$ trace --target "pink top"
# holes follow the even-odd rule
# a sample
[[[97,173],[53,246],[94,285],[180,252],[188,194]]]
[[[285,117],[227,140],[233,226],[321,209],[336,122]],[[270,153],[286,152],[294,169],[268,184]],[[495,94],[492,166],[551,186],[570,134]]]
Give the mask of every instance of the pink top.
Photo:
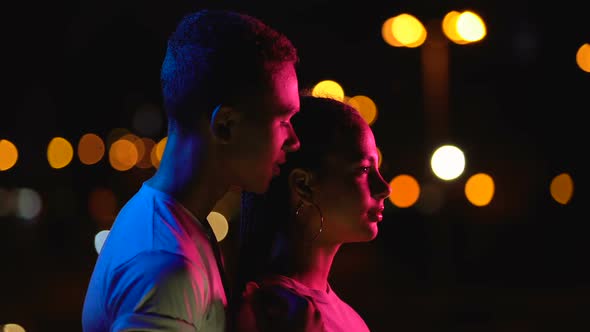
[[[355,310],[339,298],[329,285],[326,291],[312,289],[293,279],[278,275],[264,279],[261,283],[250,282],[246,285],[246,289],[243,294],[243,304],[239,312],[237,327],[238,331],[308,331],[336,332],[344,331],[365,332],[370,331],[365,322]]]

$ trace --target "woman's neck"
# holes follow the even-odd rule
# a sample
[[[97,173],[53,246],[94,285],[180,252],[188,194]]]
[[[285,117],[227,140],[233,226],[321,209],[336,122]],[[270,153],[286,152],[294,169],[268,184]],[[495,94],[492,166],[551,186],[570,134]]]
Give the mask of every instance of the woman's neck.
[[[313,246],[308,249],[305,255],[300,255],[298,263],[294,266],[298,266],[288,276],[294,279],[310,288],[323,291],[327,291],[328,287],[328,279],[331,269],[334,257],[340,246],[339,244],[334,246],[326,247],[317,247]]]

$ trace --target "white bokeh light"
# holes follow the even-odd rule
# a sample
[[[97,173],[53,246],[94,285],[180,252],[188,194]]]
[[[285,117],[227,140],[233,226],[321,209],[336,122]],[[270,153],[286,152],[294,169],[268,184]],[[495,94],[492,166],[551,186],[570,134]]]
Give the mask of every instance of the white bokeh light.
[[[436,176],[444,180],[451,180],[455,179],[461,175],[465,168],[465,157],[462,151],[458,147],[451,145],[444,145],[436,149],[431,158],[431,168]]]
[[[107,238],[110,231],[111,230],[102,230],[95,235],[94,241],[94,245],[97,253],[100,254],[100,252]]]
[[[16,215],[21,218],[29,220],[33,219],[38,216],[41,210],[42,206],[42,201],[40,196],[35,190],[28,188],[19,188],[17,194]]]

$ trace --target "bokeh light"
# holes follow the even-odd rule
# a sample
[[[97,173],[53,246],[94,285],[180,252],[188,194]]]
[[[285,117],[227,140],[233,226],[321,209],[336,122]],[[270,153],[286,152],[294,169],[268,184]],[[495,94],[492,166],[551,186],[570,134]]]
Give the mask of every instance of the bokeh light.
[[[470,42],[464,39],[457,30],[457,21],[461,13],[457,11],[449,11],[444,17],[442,21],[442,29],[444,34],[448,38],[453,42],[457,44],[466,44]]]
[[[322,97],[329,98],[341,101],[344,101],[345,94],[343,89],[340,84],[333,80],[323,80],[318,83],[313,87],[312,92],[312,96],[317,97]]]
[[[0,171],[5,171],[13,167],[16,163],[18,159],[18,150],[14,144],[10,141],[5,139],[0,139]]]
[[[569,203],[573,196],[574,190],[574,184],[573,179],[569,173],[562,173],[552,178],[550,185],[550,193],[553,199],[560,204],[565,205]]]
[[[3,327],[2,331],[5,332],[26,332],[26,330],[21,325],[13,323],[11,323],[3,325]]]
[[[479,15],[471,11],[464,11],[457,17],[456,26],[457,32],[463,40],[470,42],[474,42],[482,40],[487,34],[487,29],[485,24]]]
[[[420,186],[417,180],[412,176],[408,174],[401,174],[394,177],[390,182],[391,193],[389,197],[390,202],[394,205],[399,208],[406,208],[410,207],[415,204],[418,200],[420,196]]]
[[[152,163],[155,168],[158,168],[160,164],[166,145],[167,141],[167,136],[159,140],[157,144],[152,148],[150,156],[151,160]]]
[[[143,139],[136,135],[131,133],[129,133],[124,135],[119,139],[122,140],[126,140],[132,143],[135,147],[136,153],[137,151],[137,157],[133,160],[129,160],[132,161],[134,165],[132,167],[137,165],[144,157],[147,153],[148,156],[150,151],[146,151],[146,146]]]
[[[87,165],[92,165],[98,163],[103,157],[105,153],[105,145],[101,137],[93,133],[88,133],[83,135],[80,139],[78,143],[77,152],[78,157],[81,163]]]
[[[406,13],[401,14],[396,16],[392,22],[391,27],[394,38],[402,44],[403,46],[413,48],[422,45],[426,38],[427,34],[423,24],[414,16]]]
[[[72,145],[69,141],[62,137],[54,137],[50,142],[47,148],[47,158],[49,163],[52,168],[56,169],[60,169],[65,167],[73,160],[74,150]]]
[[[213,231],[218,242],[221,242],[226,236],[228,232],[229,228],[228,221],[224,215],[215,211],[211,211],[207,217],[207,219]]]
[[[130,169],[136,165],[138,158],[138,153],[137,148],[134,143],[126,139],[121,138],[116,141],[110,146],[109,153],[109,162],[113,168],[119,171],[125,171]]]
[[[402,47],[404,46],[401,42],[396,39],[393,33],[393,29],[392,26],[393,22],[395,19],[395,17],[390,17],[383,23],[381,31],[383,40],[388,44],[391,46],[396,47]]]
[[[471,176],[468,180],[465,185],[465,195],[469,202],[476,206],[480,207],[488,205],[494,197],[495,187],[494,181],[490,175],[483,173],[478,173]]]
[[[27,220],[31,220],[37,217],[41,211],[42,207],[42,200],[40,194],[36,191],[32,189],[28,188],[19,188],[17,192],[17,197],[16,216]]]
[[[367,96],[363,95],[357,95],[350,98],[346,99],[346,103],[355,108],[360,114],[367,124],[372,125],[376,121],[378,113],[377,107],[375,103],[372,99]]]
[[[580,47],[576,53],[576,62],[580,69],[581,69],[586,72],[590,73],[590,45],[589,43],[585,43]]]
[[[95,235],[94,240],[94,246],[97,253],[98,254],[100,254],[102,248],[110,232],[110,230],[101,230]]]
[[[151,159],[151,155],[154,148],[156,144],[154,140],[150,138],[144,137],[142,137],[143,152],[141,154],[138,158],[138,160],[136,164],[136,167],[140,168],[145,169],[153,167],[153,164]]]
[[[446,180],[452,180],[457,178],[463,173],[465,166],[465,157],[462,151],[458,147],[451,145],[443,145],[435,150],[431,158],[431,168],[434,174],[441,179]]]

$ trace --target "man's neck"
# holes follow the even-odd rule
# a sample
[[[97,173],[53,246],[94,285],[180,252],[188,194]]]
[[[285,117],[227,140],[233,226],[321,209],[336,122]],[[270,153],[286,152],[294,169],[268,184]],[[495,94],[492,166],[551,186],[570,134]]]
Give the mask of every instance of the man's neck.
[[[215,205],[227,191],[229,187],[224,181],[227,177],[222,176],[224,167],[217,167],[208,163],[211,159],[196,140],[183,140],[182,145],[176,139],[169,139],[165,151],[158,169],[152,178],[147,181],[149,185],[172,196],[182,204],[201,221],[204,221]]]

